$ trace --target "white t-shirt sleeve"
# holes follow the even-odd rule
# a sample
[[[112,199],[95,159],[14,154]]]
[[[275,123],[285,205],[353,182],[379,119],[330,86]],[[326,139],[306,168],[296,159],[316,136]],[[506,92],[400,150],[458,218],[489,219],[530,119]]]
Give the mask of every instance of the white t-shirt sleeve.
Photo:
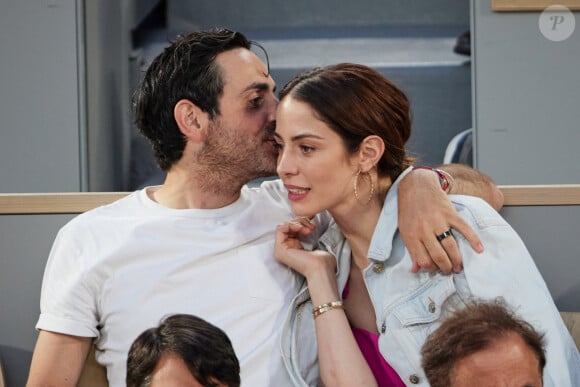
[[[94,282],[90,278],[89,266],[87,262],[86,249],[83,245],[83,241],[90,246],[91,242],[80,237],[73,227],[69,224],[61,229],[56,237],[48,259],[43,279],[40,302],[41,313],[37,323],[36,329],[84,337],[98,337],[97,306]]]

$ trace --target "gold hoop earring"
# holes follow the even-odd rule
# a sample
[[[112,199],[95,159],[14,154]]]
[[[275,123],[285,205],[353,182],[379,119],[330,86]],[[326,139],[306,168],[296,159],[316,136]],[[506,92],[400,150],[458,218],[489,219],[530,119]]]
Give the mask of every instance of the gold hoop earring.
[[[358,179],[361,173],[361,170],[359,169],[354,178],[353,184],[354,186],[354,193],[355,199],[359,202],[361,202],[360,199],[358,191]],[[367,205],[372,199],[374,194],[375,188],[372,178],[369,174],[365,172],[364,175],[369,177],[368,178],[370,183],[370,192],[368,200],[363,204]]]

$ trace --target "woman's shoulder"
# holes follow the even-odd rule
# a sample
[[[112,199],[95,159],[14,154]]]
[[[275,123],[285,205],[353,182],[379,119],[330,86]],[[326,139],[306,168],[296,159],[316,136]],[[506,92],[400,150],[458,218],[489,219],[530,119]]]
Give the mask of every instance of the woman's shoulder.
[[[492,226],[508,226],[508,224],[498,212],[485,201],[478,197],[463,195],[450,195],[449,197],[459,214],[469,223],[481,228]]]

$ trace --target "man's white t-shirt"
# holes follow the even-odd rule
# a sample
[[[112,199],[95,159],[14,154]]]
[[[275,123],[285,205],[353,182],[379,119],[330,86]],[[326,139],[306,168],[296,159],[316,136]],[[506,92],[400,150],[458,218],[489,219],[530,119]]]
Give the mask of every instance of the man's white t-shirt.
[[[203,318],[224,330],[230,338],[240,362],[242,386],[291,386],[280,355],[279,336],[285,315],[293,297],[301,287],[302,280],[276,261],[273,254],[275,225],[292,218],[285,191],[279,181],[269,181],[256,190],[244,186],[240,199],[224,208],[207,210],[197,209],[180,210],[167,208],[151,200],[144,189],[115,202],[80,215],[63,227],[55,240],[45,271],[41,296],[41,314],[36,328],[75,336],[96,337],[97,361],[107,367],[110,386],[125,386],[126,356],[133,340],[144,330],[158,325],[163,316],[178,313],[189,313]]]

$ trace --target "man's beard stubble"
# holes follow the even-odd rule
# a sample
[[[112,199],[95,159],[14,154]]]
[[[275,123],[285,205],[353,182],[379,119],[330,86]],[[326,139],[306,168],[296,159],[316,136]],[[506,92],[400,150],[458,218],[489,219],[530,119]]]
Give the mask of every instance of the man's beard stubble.
[[[276,156],[268,147],[270,145],[264,142],[271,136],[274,127],[266,129],[262,137],[251,137],[241,134],[235,129],[225,128],[217,119],[209,128],[208,135],[203,147],[196,156],[196,169],[202,171],[197,177],[203,189],[216,194],[237,193],[243,185],[254,179],[276,175]]]

